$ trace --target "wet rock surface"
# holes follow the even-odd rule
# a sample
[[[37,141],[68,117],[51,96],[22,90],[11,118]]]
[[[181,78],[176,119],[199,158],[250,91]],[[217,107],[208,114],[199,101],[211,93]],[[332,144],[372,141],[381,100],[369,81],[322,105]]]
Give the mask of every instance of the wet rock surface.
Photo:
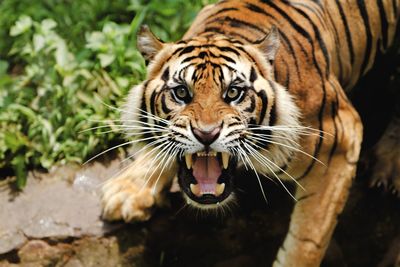
[[[98,193],[99,186],[111,173],[115,168],[116,164],[112,164],[107,168],[97,163],[88,168],[81,169],[62,167],[48,174],[38,174],[31,173],[26,187],[23,192],[14,192],[11,187],[4,185],[0,193],[0,253],[6,253],[21,246],[30,239],[38,239],[47,238],[56,239],[75,238],[85,236],[101,236],[110,231],[113,227],[99,219],[101,210]],[[91,174],[96,171],[96,175]]]

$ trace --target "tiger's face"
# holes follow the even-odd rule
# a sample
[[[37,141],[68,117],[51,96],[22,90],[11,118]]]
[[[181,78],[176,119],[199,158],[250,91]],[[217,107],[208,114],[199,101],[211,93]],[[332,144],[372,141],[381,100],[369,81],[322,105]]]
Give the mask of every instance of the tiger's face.
[[[200,37],[172,44],[165,44],[155,38],[147,28],[143,28],[138,39],[138,45],[145,58],[150,61],[148,68],[148,79],[131,91],[125,110],[124,120],[129,124],[137,124],[142,134],[142,138],[149,148],[153,148],[151,156],[158,157],[154,164],[159,164],[159,168],[166,168],[176,163],[178,172],[178,180],[182,191],[189,202],[200,208],[214,208],[233,199],[235,189],[233,176],[238,167],[243,166],[263,174],[274,172],[287,162],[292,152],[283,146],[276,146],[274,141],[285,144],[298,137],[288,131],[277,133],[272,126],[289,124],[298,125],[298,112],[292,100],[284,88],[274,81],[272,73],[273,63],[279,44],[278,32],[274,31],[259,43],[250,45],[217,36],[212,38]]]

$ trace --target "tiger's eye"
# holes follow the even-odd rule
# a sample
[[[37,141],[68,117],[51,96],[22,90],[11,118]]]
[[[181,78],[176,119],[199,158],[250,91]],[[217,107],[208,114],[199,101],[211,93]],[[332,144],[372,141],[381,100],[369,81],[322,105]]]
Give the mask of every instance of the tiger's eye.
[[[239,93],[239,89],[234,87],[232,87],[228,90],[227,94],[228,98],[232,99],[232,100],[238,97]]]
[[[191,96],[189,91],[187,87],[183,85],[178,85],[178,86],[172,89],[172,94],[176,101],[180,103],[189,103],[191,100]]]
[[[181,99],[185,99],[188,95],[187,89],[185,87],[181,86],[182,87],[178,87],[175,91],[177,97]]]

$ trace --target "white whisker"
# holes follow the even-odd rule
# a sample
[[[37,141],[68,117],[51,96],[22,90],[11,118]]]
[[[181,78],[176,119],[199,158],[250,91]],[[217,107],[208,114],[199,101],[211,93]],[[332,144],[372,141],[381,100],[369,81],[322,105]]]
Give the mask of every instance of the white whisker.
[[[258,156],[252,155],[256,161],[257,161],[261,164],[266,166],[269,170],[276,178],[283,187],[292,198],[296,201],[298,201],[297,200],[284,184],[281,180],[272,169],[270,165],[266,162],[257,157]],[[249,151],[254,148],[251,147],[251,146],[243,142],[242,143]]]
[[[268,204],[268,200],[267,199],[262,185],[261,180],[255,167],[251,161],[248,156],[245,152],[242,147],[238,146],[239,151],[241,151],[244,157],[247,161],[249,165],[254,172],[257,178],[262,194],[267,204]]]
[[[295,151],[303,154],[315,160],[319,163],[325,166],[326,166],[323,162],[311,155],[306,152],[305,152],[298,148],[285,144],[280,143],[275,141],[263,139],[264,138],[253,137],[252,138],[256,140],[265,142],[278,145],[281,146],[291,149]]]
[[[164,135],[158,136],[154,136],[146,138],[136,139],[138,140],[133,140],[117,145],[106,150],[100,153],[99,153],[91,158],[84,162],[83,165],[85,165],[89,162],[98,157],[110,151],[123,146],[129,145],[135,143],[146,141],[146,140],[150,140],[156,138],[164,137],[169,136],[166,134]]]
[[[253,153],[254,153],[260,157],[263,161],[267,161],[267,163],[271,164],[277,168],[279,170],[285,174],[295,182],[297,186],[298,186],[304,191],[306,191],[306,189],[293,177],[287,172],[274,162],[270,159],[269,159],[261,153],[252,147],[252,146],[256,146],[258,148],[263,149],[263,148],[247,140],[248,141],[245,141],[249,143],[249,147],[246,149],[251,149]]]

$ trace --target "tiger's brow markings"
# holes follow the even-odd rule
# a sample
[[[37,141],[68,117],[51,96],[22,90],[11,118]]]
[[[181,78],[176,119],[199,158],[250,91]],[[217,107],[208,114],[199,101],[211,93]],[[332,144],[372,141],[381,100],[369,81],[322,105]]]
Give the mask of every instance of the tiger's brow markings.
[[[167,82],[169,79],[169,67],[166,67],[161,77],[161,79],[165,82]]]

